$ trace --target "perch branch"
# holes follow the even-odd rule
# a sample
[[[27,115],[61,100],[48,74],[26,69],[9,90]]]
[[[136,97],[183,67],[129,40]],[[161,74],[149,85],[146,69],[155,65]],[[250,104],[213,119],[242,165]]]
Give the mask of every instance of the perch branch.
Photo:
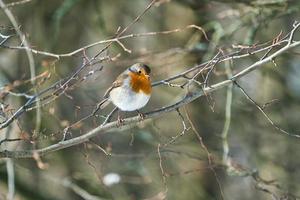
[[[283,47],[277,51],[261,60],[258,61],[249,66],[245,69],[232,76],[232,78],[220,82],[187,94],[184,98],[175,103],[171,105],[167,106],[145,113],[145,120],[161,116],[177,109],[195,100],[204,95],[225,87],[231,84],[235,81],[245,76],[254,70],[267,63],[271,61],[275,58],[293,48],[300,46],[300,41],[296,41]],[[34,153],[38,153],[41,156],[63,149],[79,144],[86,142],[91,138],[97,135],[107,133],[116,129],[118,129],[119,125],[117,121],[113,121],[104,125],[101,125],[91,130],[84,134],[71,139],[54,144],[47,147],[35,150],[13,151],[9,151],[5,150],[0,153],[0,157],[19,158],[29,158],[33,157]],[[134,117],[126,118],[120,127],[126,127],[132,124],[140,123],[140,119],[139,115]]]
[[[145,113],[145,120],[161,116],[162,115],[174,111],[206,94],[208,94],[216,90],[226,87],[235,82],[239,79],[245,76],[254,70],[271,61],[275,58],[293,48],[300,46],[300,41],[295,41],[289,42],[289,40],[284,40],[287,44],[272,54],[265,57],[232,76],[231,78],[220,82],[197,90],[193,92],[189,92],[187,95],[177,102],[171,105],[167,106]],[[17,158],[32,158],[34,154],[38,154],[41,156],[63,149],[79,144],[89,141],[89,139],[95,136],[100,134],[104,134],[114,130],[118,128],[127,127],[132,124],[136,124],[140,122],[140,116],[136,116],[134,117],[126,118],[120,127],[120,124],[116,121],[103,124],[91,130],[84,134],[68,140],[59,142],[50,146],[42,148],[35,150],[13,151],[9,151],[5,150],[0,152],[0,157]],[[290,34],[293,35],[295,31],[300,25],[300,24],[296,24]],[[299,138],[299,135],[289,134],[291,136]],[[163,84],[162,80],[155,85]],[[292,40],[294,36],[290,36],[289,39]],[[268,47],[266,50],[270,49]],[[190,69],[186,71],[190,71]]]

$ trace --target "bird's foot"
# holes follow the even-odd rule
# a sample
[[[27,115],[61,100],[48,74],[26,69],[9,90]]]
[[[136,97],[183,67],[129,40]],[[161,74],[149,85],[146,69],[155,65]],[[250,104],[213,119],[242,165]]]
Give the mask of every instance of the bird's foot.
[[[140,112],[140,111],[137,110],[138,116],[139,116],[141,121],[143,121],[145,118],[145,114]]]
[[[124,119],[119,115],[118,114],[117,123],[117,127],[121,127],[124,123]]]

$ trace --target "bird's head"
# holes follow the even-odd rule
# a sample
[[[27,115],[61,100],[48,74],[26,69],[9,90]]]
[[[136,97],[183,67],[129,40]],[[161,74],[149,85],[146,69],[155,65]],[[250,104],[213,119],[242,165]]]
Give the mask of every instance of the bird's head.
[[[144,64],[140,63],[137,63],[133,65],[129,68],[129,71],[137,75],[144,76],[145,76],[149,77],[151,72],[151,71],[150,67]]]

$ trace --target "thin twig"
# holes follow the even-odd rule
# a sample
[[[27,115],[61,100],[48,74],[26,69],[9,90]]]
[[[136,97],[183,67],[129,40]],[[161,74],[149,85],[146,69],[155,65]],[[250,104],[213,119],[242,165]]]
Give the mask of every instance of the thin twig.
[[[13,160],[10,158],[9,157],[6,161],[6,165],[8,180],[7,179],[8,183],[8,189],[7,200],[14,200],[15,190],[15,179],[14,164]]]
[[[221,183],[213,166],[214,165],[213,162],[211,154],[208,149],[204,143],[202,138],[200,134],[197,130],[192,120],[186,107],[184,107],[185,109],[186,115],[189,122],[191,126],[191,128],[195,134],[200,144],[202,149],[206,152],[208,161],[209,168],[214,175],[220,191],[221,197],[224,200],[224,193],[222,188]]]
[[[118,38],[115,37],[111,39],[109,39],[98,41],[75,50],[67,53],[59,54],[43,51],[37,50],[29,47],[21,46],[13,46],[3,45],[4,43],[0,46],[4,48],[10,49],[21,50],[28,50],[35,54],[40,55],[42,55],[56,58],[57,59],[74,56],[90,48],[94,47],[98,45],[105,44],[113,42],[115,42],[119,43],[124,50],[126,51],[122,43],[120,44],[121,40],[129,39],[130,38],[149,37],[149,36],[166,35],[183,31],[184,30],[193,28],[196,29],[201,30],[202,32],[205,36],[205,38],[207,38],[206,34],[202,28],[196,25],[189,25],[183,28],[178,28],[171,30],[151,32],[141,33],[135,33],[117,37]]]
[[[280,49],[273,54],[267,57],[263,60],[258,61],[248,67],[235,75],[230,79],[223,81],[202,89],[190,93],[182,99],[175,103],[171,105],[160,108],[147,113],[145,113],[145,119],[152,118],[160,116],[165,113],[173,111],[180,107],[189,103],[202,96],[206,93],[210,93],[216,90],[230,85],[233,81],[245,76],[252,71],[256,69],[266,63],[271,61],[273,58],[278,56],[290,49],[300,45],[300,41],[297,41],[288,46],[286,46]],[[91,138],[99,134],[103,134],[110,130],[111,131],[115,128],[119,127],[118,121],[114,121],[97,127],[80,136],[73,138],[72,139],[54,144],[47,147],[36,150],[41,156],[55,151],[86,142]],[[34,151],[4,151],[0,152],[0,157],[28,158],[32,157]],[[125,119],[121,126],[121,127],[125,127],[131,124],[140,122],[140,117],[138,116]]]
[[[280,132],[292,137],[299,138],[300,138],[300,135],[296,134],[293,134],[283,129],[273,122],[273,121],[263,109],[259,104],[254,101],[240,85],[235,81],[234,82],[234,83],[242,92],[250,102],[254,104],[256,108],[260,111],[271,125]]]
[[[290,34],[289,41],[287,45],[288,45],[288,46],[292,44],[295,32],[300,26],[300,23],[297,21],[296,20],[293,24],[293,28]]]
[[[104,198],[100,198],[99,196],[93,195],[89,193],[85,190],[69,180],[70,179],[64,179],[61,181],[54,181],[57,182],[61,182],[60,184],[65,187],[70,189],[75,193],[85,200],[104,200]]]
[[[60,81],[41,92],[30,99],[13,114],[10,118],[0,125],[0,129],[2,129],[6,127],[23,113],[35,102],[39,104],[40,98],[40,95],[45,93],[50,90],[55,89],[55,91],[49,96],[54,96],[55,99],[55,93],[57,99],[57,94],[62,94],[68,88],[68,84],[77,77],[80,72],[87,66],[89,66],[91,62],[95,61],[100,55],[101,54],[110,47],[113,42],[114,41],[111,41],[103,48],[90,59],[88,63],[84,63],[70,76]],[[130,28],[153,6],[156,1],[157,0],[152,0],[144,10],[128,25],[127,25],[120,33],[118,28],[116,35],[113,39],[118,39]],[[0,4],[1,2],[4,7],[6,5],[0,0]],[[35,108],[40,109],[39,105]],[[28,49],[26,51],[32,52]],[[58,84],[60,86],[57,88]],[[7,8],[5,9],[9,11]],[[38,115],[37,118],[38,120]]]
[[[2,46],[7,40],[13,36],[14,35],[7,35],[7,36],[0,33],[0,37],[3,39],[0,43],[0,46]]]
[[[187,104],[204,95],[205,94],[210,93],[216,90],[227,86],[231,84],[235,81],[244,76],[245,76],[254,70],[271,61],[275,58],[291,49],[295,47],[300,46],[300,41],[296,41],[288,45],[287,45],[270,55],[265,58],[254,63],[243,70],[236,74],[230,79],[220,82],[205,88],[188,93],[184,98],[173,104],[165,107],[154,110],[145,114],[145,119],[153,118],[160,116],[165,113],[173,111],[182,106]],[[32,157],[35,151],[42,155],[72,146],[86,142],[91,138],[99,134],[103,134],[109,131],[115,130],[113,128],[119,127],[117,121],[114,121],[97,127],[91,130],[84,134],[66,141],[64,141],[33,151],[4,151],[0,152],[0,157],[28,158]],[[125,127],[131,124],[140,122],[140,117],[137,116],[125,119],[121,126],[121,127]],[[3,123],[0,128],[3,127]]]
[[[247,57],[250,55],[259,53],[267,50],[272,47],[277,47],[282,45],[288,42],[288,40],[283,40],[275,44],[272,44],[266,47],[258,48],[260,49],[255,49],[251,52],[241,53],[241,51],[237,51],[229,54],[220,56],[218,59],[219,59],[219,63],[234,59],[239,59]],[[199,70],[199,68],[203,68],[209,64],[210,62],[211,64],[211,60],[205,62],[194,66],[183,72],[170,77],[161,81],[154,82],[152,85],[153,87],[158,85],[165,84],[165,82],[169,82],[175,80],[179,78],[185,78],[185,75],[197,70]],[[299,46],[299,44],[296,44],[289,48],[288,49],[296,47],[297,46]],[[285,52],[287,49],[284,50]]]
[[[29,48],[30,45],[25,36],[20,29],[20,27],[17,22],[14,16],[10,10],[7,7],[3,1],[4,0],[0,0],[0,6],[3,10],[6,15],[12,24],[19,37],[20,41],[22,41],[22,44],[27,48]],[[26,49],[26,54],[28,59],[30,71],[31,81],[32,85],[35,86],[35,81],[34,77],[36,77],[35,63],[32,52],[30,50]],[[36,103],[38,107],[36,111],[36,120],[35,133],[39,134],[39,131],[41,123],[41,110],[39,106],[40,102],[38,98],[37,99]],[[38,92],[36,88],[34,88],[34,93],[37,94]]]
[[[33,0],[19,0],[21,1],[11,2],[13,3],[9,3],[5,6],[8,8],[20,5],[28,3],[32,1]]]
[[[51,97],[53,98],[53,99],[42,104],[41,106],[43,106],[51,102],[57,98],[58,98],[57,94],[53,93],[43,98],[40,97],[48,92],[58,88],[63,89],[63,91],[67,89],[66,88],[62,88],[62,84],[68,80],[72,78],[68,77],[58,81],[49,87],[40,92],[27,101],[24,105],[19,108],[13,115],[0,125],[0,129],[7,127],[8,125],[16,119],[23,113],[28,110],[31,110],[37,106],[33,107],[31,105],[35,104],[38,98],[42,101]],[[197,65],[179,74],[163,80],[155,82],[151,85],[154,87],[179,78],[187,78],[186,74],[190,73],[198,69],[199,73],[203,68],[204,71],[206,65],[207,66],[212,61],[207,61],[207,62]],[[245,54],[237,54],[240,52],[235,52],[221,57],[219,62],[223,62],[232,59],[236,59],[243,58],[250,55],[249,51]],[[251,54],[258,53],[262,51],[268,50],[271,47],[273,47],[281,45],[288,42],[288,40],[284,40],[277,43],[267,47],[253,51]],[[198,82],[195,80],[193,80],[193,82]],[[181,86],[183,87],[186,85],[184,84]],[[200,67],[202,69],[199,71]],[[202,85],[201,83],[198,84]],[[61,94],[63,93],[62,91]]]
[[[180,111],[178,107],[177,109],[175,109],[179,116],[181,120],[182,125],[182,129],[181,133],[180,133],[177,135],[172,137],[167,143],[163,144],[163,147],[166,147],[171,144],[175,142],[178,138],[183,136],[184,134],[191,128],[186,126],[188,125],[186,125],[184,117]]]
[[[95,147],[101,151],[107,156],[112,156],[112,154],[106,151],[106,150],[96,143],[92,141],[89,142],[95,146]]]
[[[161,144],[158,144],[157,149],[157,151],[159,159],[159,166],[160,168],[163,181],[165,187],[167,188],[166,176],[162,163],[162,159],[160,149]]]
[[[11,142],[20,141],[23,139],[19,138],[11,139],[6,138],[0,141],[0,147],[3,143],[7,142]]]
[[[14,200],[15,192],[15,174],[14,163],[13,159],[9,158],[6,161],[7,180],[8,190],[7,196],[7,200]],[[5,131],[5,139],[7,139],[8,140],[12,132],[11,131],[11,126],[9,126]],[[6,149],[8,147],[7,143],[6,145]]]
[[[228,134],[231,121],[231,116],[232,98],[232,88],[233,88],[232,84],[231,84],[227,86],[226,104],[225,109],[225,120],[223,130],[221,134],[221,136],[223,140],[222,143],[223,141],[223,164],[226,165],[228,160],[229,149],[228,138]],[[225,69],[227,76],[227,78],[231,78],[232,76],[232,72],[230,64],[230,61],[226,62],[225,63]]]

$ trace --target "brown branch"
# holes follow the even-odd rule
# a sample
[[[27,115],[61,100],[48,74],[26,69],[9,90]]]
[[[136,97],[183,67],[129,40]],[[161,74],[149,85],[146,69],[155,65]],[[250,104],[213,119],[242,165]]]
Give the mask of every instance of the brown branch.
[[[8,3],[6,6],[7,8],[16,6],[28,3],[32,1],[33,0],[19,0],[21,1],[11,2],[13,3]]]
[[[300,138],[300,135],[296,134],[293,134],[283,129],[274,122],[273,121],[264,110],[262,106],[261,106],[251,98],[243,88],[235,81],[234,80],[234,85],[236,85],[242,92],[250,102],[254,104],[256,108],[260,111],[271,125],[280,132],[292,137]]]
[[[86,67],[90,65],[93,62],[106,50],[112,45],[113,41],[111,41],[103,48],[90,59],[89,62],[85,62],[70,76],[69,77],[59,81],[43,91],[34,96],[30,99],[13,114],[10,118],[0,125],[0,130],[6,127],[11,123],[29,108],[33,103],[37,103],[36,109],[40,109],[39,103],[40,101],[40,97],[43,93],[44,94],[50,90],[54,89],[54,92],[50,95],[47,96],[49,97],[54,96],[54,98],[58,98],[58,94],[63,94],[68,87],[68,84],[77,77],[80,72]],[[120,36],[121,36],[130,28],[153,6],[156,1],[157,0],[152,0],[144,10],[128,25],[120,32],[119,33],[119,29],[118,29],[115,37],[113,38],[118,40]],[[5,8],[5,4],[0,0],[0,5],[2,8],[7,10],[7,8]],[[28,52],[28,50],[25,51]],[[59,86],[58,88],[56,87]]]
[[[182,99],[174,104],[145,113],[145,120],[153,118],[158,117],[169,112],[174,111],[178,108],[187,104],[204,95],[227,86],[236,80],[241,78],[261,66],[271,61],[276,57],[286,52],[290,49],[295,47],[300,46],[300,41],[297,41],[283,47],[277,51],[263,59],[256,62],[251,65],[245,69],[236,74],[230,79],[222,81],[204,88],[204,90],[200,89],[194,92],[191,92]],[[86,142],[91,138],[97,135],[106,133],[112,131],[118,127],[118,122],[114,121],[97,127],[80,136],[64,141],[51,145],[47,147],[35,150],[15,151],[4,151],[0,152],[0,157],[25,158],[31,158],[35,152],[39,153],[42,156],[47,154],[53,152],[79,144]],[[136,124],[140,122],[140,116],[136,116],[130,118],[124,119],[124,123],[120,127],[125,127],[131,124]]]
[[[272,44],[266,47],[258,45],[254,46],[257,47],[251,51],[248,47],[246,53],[243,52],[243,50],[231,53],[227,55],[223,55],[219,58],[217,57],[213,57],[216,58],[195,66],[181,73],[160,81],[158,81],[152,84],[153,87],[163,84],[166,84],[170,86],[179,87],[183,88],[186,85],[192,82],[196,82],[200,85],[204,85],[192,78],[188,78],[187,75],[192,72],[197,71],[193,77],[197,76],[197,74],[202,72],[202,71],[210,68],[210,65],[214,65],[215,62],[219,61],[219,63],[234,59],[238,59],[242,58],[258,53],[265,51],[269,51],[271,47],[272,48],[280,46],[290,41],[286,39],[288,35],[282,38],[283,40],[276,43],[272,43]],[[43,90],[36,95],[31,98],[22,106],[9,118],[5,122],[1,123],[0,128],[1,129],[5,128],[22,114],[27,111],[38,108],[38,106],[33,106],[38,100],[43,101],[47,100],[46,102],[41,104],[40,106],[44,106],[48,104],[56,99],[68,89],[67,85],[70,81],[74,79],[79,72],[81,72],[86,65],[92,65],[91,61],[84,64],[71,76],[58,81],[49,87]],[[173,84],[169,82],[180,78],[191,79],[185,83],[180,85]],[[55,91],[43,98],[40,96],[54,90]],[[101,59],[100,62],[103,60],[105,59]],[[50,98],[53,99],[46,100]]]
[[[202,138],[200,134],[197,130],[189,114],[187,109],[185,107],[185,113],[186,111],[187,118],[190,124],[193,131],[197,137],[202,148],[205,151],[207,155],[208,162],[208,166],[211,171],[215,177],[217,184],[219,188],[221,197],[223,200],[225,199],[223,190],[221,186],[221,183],[213,166],[214,165],[211,154],[208,149],[204,143]]]
[[[244,58],[250,56],[250,55],[259,53],[265,51],[269,50],[271,48],[280,46],[286,43],[288,43],[288,40],[284,39],[286,40],[281,40],[281,41],[275,44],[272,44],[265,47],[261,47],[257,49],[256,48],[251,51],[247,50],[247,52],[242,51],[238,51],[231,53],[227,55],[223,55],[218,58],[217,56],[215,59],[216,60],[210,60],[200,64],[196,65],[181,73],[175,75],[163,80],[153,83],[152,86],[158,86],[156,85],[166,84],[166,82],[168,82],[181,78],[186,78],[186,75],[190,73],[206,67],[210,64],[212,65],[218,60],[219,63],[224,62],[229,60],[238,59]]]
[[[179,116],[181,120],[182,124],[182,129],[181,133],[177,134],[179,135],[174,136],[167,142],[162,145],[163,147],[167,147],[169,145],[173,143],[180,137],[184,136],[186,133],[190,128],[189,126],[188,128],[185,122],[185,120],[182,114],[179,109],[180,108],[177,108],[175,109]]]
[[[234,75],[231,79],[225,80],[220,82],[187,94],[184,98],[174,104],[157,109],[150,112],[146,113],[144,118],[145,120],[161,116],[162,115],[175,110],[187,104],[204,95],[227,86],[265,64],[271,61],[275,58],[291,49],[295,47],[300,46],[300,41],[290,42],[286,41],[284,42],[289,42],[285,46],[268,56],[263,59],[256,62],[249,66],[245,69]],[[42,156],[52,152],[60,150],[72,146],[86,142],[91,138],[95,136],[100,134],[104,134],[117,128],[119,124],[115,121],[97,127],[91,130],[84,134],[74,138],[51,145],[47,147],[35,150],[13,151],[9,151],[5,150],[0,153],[0,157],[23,158],[29,158],[33,157],[34,153],[38,153]],[[130,118],[124,119],[124,123],[120,127],[125,127],[131,124],[136,124],[140,122],[140,116],[136,116]],[[298,28],[298,26],[295,26],[294,29]],[[296,32],[292,32],[293,34]]]
[[[0,1],[0,6],[3,10],[9,20],[13,26],[19,38],[23,45],[27,48],[29,47],[29,43],[27,40],[25,35],[24,35],[20,29],[20,27],[17,22],[14,16],[10,10],[8,8],[5,3],[1,0]],[[26,53],[29,65],[31,80],[32,85],[35,85],[36,82],[34,78],[36,77],[36,74],[35,63],[33,55],[31,51],[26,49]],[[37,100],[36,103],[38,106],[38,108],[36,110],[36,123],[35,127],[36,133],[38,133],[40,128],[41,122],[41,110],[39,106],[40,102],[39,99],[35,99]],[[38,92],[36,88],[34,88],[34,93],[37,94]]]
[[[33,48],[22,46],[12,46],[4,45],[4,41],[3,44],[1,41],[0,46],[0,47],[7,48],[7,49],[24,50],[28,50],[35,54],[40,55],[51,57],[58,59],[66,57],[70,57],[78,54],[90,48],[94,47],[98,45],[116,42],[126,51],[128,52],[128,49],[124,48],[123,43],[122,45],[121,40],[132,38],[145,37],[161,35],[166,35],[183,31],[187,29],[196,29],[201,31],[205,37],[207,41],[209,41],[207,36],[204,30],[199,26],[193,24],[187,26],[183,28],[178,28],[171,30],[141,33],[137,33],[125,35],[124,36],[114,37],[111,39],[101,40],[87,45],[80,48],[67,53],[59,54],[49,52],[45,51],[41,51]],[[5,41],[9,39],[8,37]]]
[[[166,188],[167,191],[166,175],[166,174],[163,167],[162,163],[162,159],[160,149],[161,144],[158,144],[157,149],[157,151],[159,159],[159,165],[161,172],[163,180],[164,185]]]

